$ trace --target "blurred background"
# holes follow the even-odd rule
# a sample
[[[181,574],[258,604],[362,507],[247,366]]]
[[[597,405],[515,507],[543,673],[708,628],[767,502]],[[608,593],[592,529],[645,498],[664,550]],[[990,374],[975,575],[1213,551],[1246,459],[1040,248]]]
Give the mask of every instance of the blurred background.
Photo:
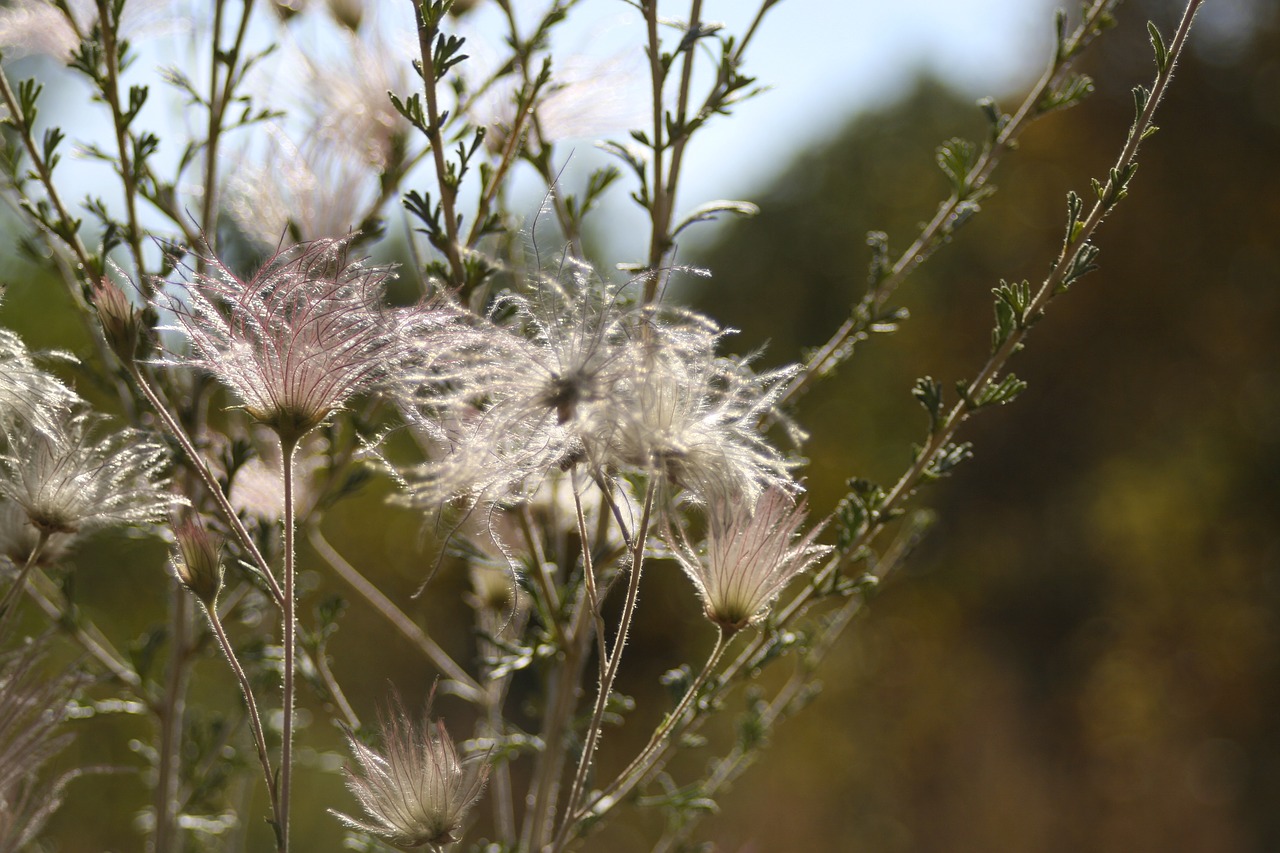
[[[1280,849],[1280,289],[1280,45],[1276,8],[1209,5],[1157,122],[1162,130],[1143,147],[1135,191],[1099,232],[1102,268],[1055,304],[1012,367],[1031,387],[1010,407],[982,413],[965,430],[977,456],[920,499],[940,520],[904,572],[892,579],[826,665],[824,693],[796,724],[778,732],[762,764],[748,774],[708,830],[725,851],[1267,851]],[[1039,281],[1060,245],[1065,192],[1105,173],[1131,117],[1131,87],[1150,78],[1144,21],[1153,17],[1169,33],[1180,3],[1130,3],[1121,9],[1121,25],[1085,62],[1100,88],[1085,105],[1036,125],[994,178],[1000,190],[979,217],[911,279],[898,298],[913,315],[896,335],[874,338],[800,404],[799,419],[811,429],[809,480],[815,506],[829,507],[851,473],[890,483],[910,460],[905,436],[924,430],[924,416],[907,392],[916,376],[933,375],[947,387],[972,374],[987,351],[991,288],[1002,279]],[[979,138],[980,125],[970,92],[953,92],[925,73],[899,101],[856,115],[829,141],[802,154],[760,198],[761,216],[734,226],[698,257],[716,276],[700,298],[707,309],[740,329],[743,349],[769,341],[768,360],[817,343],[861,293],[867,229],[884,229],[901,250],[944,192],[943,179],[926,173],[933,147],[951,134]]]
[[[1030,851],[1203,851],[1247,853],[1280,850],[1280,228],[1280,16],[1272,3],[1213,0],[1142,153],[1132,192],[1098,234],[1101,268],[1053,305],[1012,367],[1031,386],[1011,407],[981,413],[960,437],[974,442],[976,457],[917,498],[940,519],[904,570],[892,577],[825,664],[822,695],[797,719],[772,733],[770,746],[699,833],[724,853]],[[780,88],[743,108],[743,122],[700,153],[687,203],[725,194],[755,200],[763,212],[682,249],[684,260],[710,268],[714,278],[687,298],[740,333],[731,343],[740,352],[768,344],[760,364],[785,363],[823,340],[863,293],[867,230],[885,230],[899,252],[948,191],[932,152],[946,138],[984,134],[975,97],[992,94],[1011,111],[1049,48],[1051,6],[1029,1],[948,3],[933,21],[926,1],[841,32],[845,3],[788,0],[773,13],[781,32],[760,46],[759,76]],[[1133,114],[1130,89],[1153,76],[1144,22],[1151,17],[1169,34],[1181,3],[1128,0],[1117,28],[1085,60],[1099,91],[1081,107],[1039,122],[996,174],[999,193],[898,294],[912,316],[895,335],[876,337],[800,402],[812,507],[828,512],[852,475],[892,483],[926,424],[909,391],[917,376],[931,375],[947,386],[974,373],[989,348],[991,289],[1001,280],[1038,282],[1058,251],[1068,189],[1082,192],[1111,165]],[[681,661],[701,659],[710,640],[683,576],[661,568],[650,575],[622,687],[644,708],[663,701],[658,676]],[[164,604],[159,544],[109,540],[111,564],[77,553],[77,596],[114,635],[143,638]],[[372,486],[324,528],[395,599],[406,602],[432,557],[416,546],[417,520],[384,507],[385,486]],[[361,604],[351,604],[334,645],[336,674],[368,715],[392,681],[415,703],[432,677]],[[53,829],[64,851],[137,850],[133,810],[146,794],[138,779],[78,781]],[[4,320],[35,347],[77,345],[73,318],[51,307],[49,287],[7,258]],[[466,579],[446,569],[411,610],[459,657],[467,654],[469,613],[456,604]],[[111,737],[81,737],[70,760],[134,764],[127,723]],[[324,765],[342,741],[327,725],[309,729],[302,760]],[[235,692],[211,654],[194,686],[194,701]],[[354,809],[335,774],[304,784],[301,794]],[[299,826],[299,850],[337,850],[334,825]],[[785,76],[810,36],[818,79]],[[624,826],[593,849],[647,850]],[[312,600],[345,590],[316,573]],[[446,716],[461,712],[446,696],[438,707]],[[871,56],[880,78],[856,65]]]

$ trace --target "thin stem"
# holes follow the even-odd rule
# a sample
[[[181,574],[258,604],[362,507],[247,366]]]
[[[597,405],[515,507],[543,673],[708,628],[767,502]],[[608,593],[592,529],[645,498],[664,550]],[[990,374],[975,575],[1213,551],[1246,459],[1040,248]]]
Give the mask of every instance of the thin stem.
[[[974,411],[971,401],[993,382],[1010,358],[1019,351],[1033,321],[1042,317],[1049,303],[1061,292],[1063,283],[1078,253],[1089,241],[1115,202],[1103,201],[1111,198],[1115,189],[1109,180],[1088,214],[1064,242],[1063,249],[1025,312],[1026,322],[1014,329],[1002,345],[991,354],[961,397],[931,434],[912,465],[901,475],[880,506],[877,520],[866,524],[846,549],[834,557],[816,573],[813,582],[777,613],[776,624],[785,625],[806,607],[814,592],[844,567],[877,536],[897,508],[912,496],[935,457],[953,440],[960,427]],[[1146,106],[1131,128],[1113,169],[1114,173],[1124,174],[1132,164],[1142,139],[1152,124],[1154,114],[1171,78],[1195,15],[1204,0],[1189,0],[1175,36],[1168,49],[1168,63],[1158,73]],[[727,676],[749,667],[764,643],[758,640],[726,669]]]
[[[547,623],[556,642],[563,644],[567,642],[563,627],[555,617],[560,613],[561,603],[554,579],[550,571],[550,562],[547,557],[541,541],[534,528],[530,509],[525,505],[520,508],[516,515],[531,558],[537,567],[533,577],[545,602]]]
[[[215,607],[203,608],[221,648],[239,684],[245,700],[249,723],[253,734],[258,757],[265,779],[274,821],[277,825],[282,825],[279,795],[275,774],[272,768],[268,752],[261,718],[250,682],[234,651]],[[283,849],[279,844],[278,836],[278,849]]]
[[[118,21],[110,14],[111,4],[106,0],[97,0],[98,14],[101,25],[103,56],[106,78],[101,85],[101,91],[111,111],[120,163],[120,173],[127,217],[127,240],[142,291],[145,296],[150,297],[152,286],[144,267],[142,245],[142,234],[137,215],[137,184],[134,165],[129,148],[129,135],[126,118],[120,102],[120,58],[117,37]]]
[[[717,666],[727,645],[728,638],[722,628],[717,633],[716,640],[705,664],[676,707],[655,731],[646,745],[625,769],[587,806],[567,816],[557,840],[557,849],[565,844],[573,826],[587,816],[600,817],[610,810],[647,776],[659,754],[661,748],[674,744],[673,734],[680,726],[686,712],[695,701],[701,689]]]
[[[237,68],[254,0],[244,0],[242,11],[235,39],[230,49],[224,52],[219,46],[226,0],[216,0],[215,4],[209,74],[210,78],[209,112],[205,150],[204,193],[200,223],[204,233],[204,240],[211,253],[216,249],[217,158],[226,110],[238,81]],[[225,77],[220,80],[219,67],[222,63],[226,65]],[[203,268],[204,261],[202,257],[196,262]]]
[[[22,111],[16,95],[12,89],[6,71],[0,66],[0,96],[9,114],[9,120],[18,128],[26,152],[31,161],[33,169],[46,193],[56,213],[63,232],[58,234],[74,254],[81,270],[86,273],[95,268],[87,250],[74,227],[75,222],[61,198],[52,179],[52,173],[34,137],[30,120]]]
[[[190,624],[187,594],[176,581],[170,581],[170,653],[163,697],[160,705],[156,710],[160,732],[157,760],[157,779],[154,792],[154,852],[159,853],[182,850],[182,841],[177,818],[182,751],[181,743],[184,726],[186,683],[189,670],[187,659],[190,639]]]
[[[656,284],[657,271],[662,265],[666,254],[672,247],[672,236],[670,232],[684,152],[691,135],[687,127],[689,92],[692,80],[695,45],[691,45],[686,49],[681,72],[675,125],[679,131],[670,140],[671,153],[665,186],[661,190],[660,196],[663,200],[661,207],[656,207],[654,237],[658,242],[650,244],[650,269],[655,273],[652,281]],[[688,33],[696,33],[701,26],[701,0],[692,0],[688,24]]]
[[[117,681],[135,690],[141,685],[141,678],[124,657],[110,642],[94,623],[79,616],[73,620],[68,618],[70,608],[52,580],[41,569],[35,568],[30,572],[24,591],[54,623],[69,633],[86,652],[100,663]],[[154,702],[144,699],[150,709],[154,710]]]
[[[284,596],[268,564],[219,485],[196,449],[193,442],[175,416],[170,412],[148,380],[136,364],[129,364],[129,369],[144,395],[182,449],[240,543],[254,563],[278,606],[284,607]]]
[[[554,671],[547,690],[552,697],[543,720],[541,735],[543,749],[535,764],[532,801],[526,815],[519,849],[529,851],[540,850],[547,835],[554,830],[555,811],[565,760],[569,727],[582,692],[581,683],[593,627],[593,616],[584,588],[577,597],[569,630],[565,632],[564,657]]]
[[[319,646],[311,656],[304,649],[304,656],[309,656],[316,672],[325,686],[328,696],[336,706],[346,725],[352,730],[359,730],[362,725],[359,718],[332,670],[327,658],[324,646]]]
[[[456,209],[457,189],[450,180],[445,157],[445,145],[442,132],[436,87],[438,82],[433,57],[432,43],[438,34],[438,28],[434,23],[429,27],[423,15],[422,8],[417,0],[412,0],[419,39],[425,100],[427,109],[427,133],[434,162],[446,239],[443,249],[453,277],[453,285],[460,288],[467,282],[458,245],[458,223]]]
[[[867,598],[856,594],[847,598],[835,613],[824,618],[821,634],[806,650],[799,665],[775,697],[759,714],[760,725],[765,732],[779,723],[791,708],[796,708],[793,703],[850,622],[866,608]],[[724,758],[716,762],[714,772],[700,783],[700,791],[711,799],[725,786],[736,780],[748,766],[758,747],[748,747],[739,741]],[[877,561],[871,573],[882,580],[903,564],[920,539],[924,528],[917,523],[912,529],[897,538]],[[654,847],[655,852],[669,850],[675,841],[686,839],[698,819],[693,815]],[[667,740],[642,778],[651,778],[662,769],[670,758],[675,744],[674,740]],[[695,730],[707,719],[696,712],[685,729]],[[722,677],[719,688],[726,689],[731,682]]]
[[[296,439],[287,439],[282,435],[280,439],[283,488],[284,567],[283,578],[284,609],[283,618],[283,674],[282,737],[279,790],[280,798],[280,852],[287,853],[289,846],[289,817],[292,771],[292,742],[294,723],[296,652],[295,550],[294,485],[294,457],[297,444]]]
[[[576,518],[581,548],[585,588],[589,607],[594,619],[597,642],[597,653],[600,670],[599,679],[605,678],[605,664],[607,657],[605,630],[602,614],[600,597],[597,590],[591,544],[586,527],[586,521],[579,492],[574,488]]]
[[[42,528],[38,528],[37,540],[28,554],[23,566],[6,592],[4,598],[0,602],[0,637],[4,637],[16,610],[17,597],[26,586],[28,576],[34,570],[39,556],[49,538],[49,532]]]
[[[651,230],[647,275],[644,287],[644,303],[653,302],[657,296],[659,272],[667,247],[667,225],[670,219],[666,194],[666,182],[663,176],[665,142],[664,104],[664,90],[666,73],[661,60],[661,42],[658,32],[658,0],[644,0],[642,7],[645,16],[652,102],[652,149],[654,154],[652,167]]]
[[[504,842],[514,841],[515,831],[515,817],[510,762],[504,759],[495,763],[491,771],[492,786],[494,801],[494,821],[498,836]],[[487,706],[487,724],[493,736],[500,739],[505,733],[505,726],[501,706],[502,680],[490,683],[492,696]]]
[[[307,527],[309,542],[317,553],[334,571],[345,582],[357,593],[404,638],[417,648],[432,664],[454,682],[453,690],[464,699],[476,704],[484,702],[484,689],[464,670],[416,623],[341,555],[324,536],[316,522]]]
[[[632,555],[631,575],[613,647],[604,676],[601,680],[583,751],[567,802],[566,814],[571,815],[576,811],[583,793],[587,775],[594,758],[594,753],[602,732],[603,720],[608,698],[612,691],[628,636],[629,629],[638,599],[638,593],[644,558],[644,552],[652,508],[657,486],[657,477],[651,477],[647,488],[640,526]]]
[[[935,215],[893,265],[887,276],[872,287],[828,341],[819,348],[787,386],[778,403],[779,408],[793,401],[817,379],[827,374],[848,356],[851,344],[865,337],[885,303],[912,272],[927,260],[943,242],[962,204],[986,191],[992,175],[1006,153],[1015,149],[1022,134],[1033,122],[1049,112],[1039,107],[1045,95],[1055,89],[1073,71],[1084,51],[1100,33],[1099,18],[1116,4],[1116,0],[1097,0],[1086,12],[1081,23],[1056,54],[1041,78],[994,141],[981,156],[964,181],[969,190],[964,195],[954,194],[941,205]]]

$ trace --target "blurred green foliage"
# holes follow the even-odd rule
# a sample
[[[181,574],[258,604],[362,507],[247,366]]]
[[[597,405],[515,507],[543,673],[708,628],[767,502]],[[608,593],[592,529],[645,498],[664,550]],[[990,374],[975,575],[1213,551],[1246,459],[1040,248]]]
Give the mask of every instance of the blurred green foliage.
[[[1128,197],[1099,232],[1101,269],[1053,306],[1012,366],[1031,386],[1012,406],[981,413],[963,432],[977,456],[919,497],[941,520],[906,571],[891,581],[824,670],[825,692],[800,720],[783,730],[708,830],[725,851],[1266,851],[1280,848],[1280,448],[1280,34],[1276,15],[1259,12],[1252,33],[1207,32],[1178,73]],[[800,403],[799,418],[815,437],[805,448],[814,505],[829,508],[850,475],[890,481],[910,462],[910,443],[927,425],[909,390],[916,378],[930,373],[945,385],[972,374],[989,346],[991,291],[1001,280],[1038,282],[1059,248],[1067,193],[1106,173],[1131,118],[1131,87],[1151,77],[1143,12],[1168,25],[1162,5],[1132,3],[1086,65],[1099,90],[1079,108],[1052,116],[1031,130],[994,178],[1001,191],[897,295],[912,315],[895,335],[875,337]],[[897,255],[947,191],[944,175],[927,173],[935,145],[954,135],[980,137],[979,110],[926,80],[903,102],[856,119],[832,143],[803,155],[762,199],[760,217],[733,225],[718,244],[695,259],[715,274],[699,297],[704,310],[745,331],[734,345],[746,349],[768,342],[767,362],[822,342],[862,292],[869,230],[887,230]]]
[[[1054,305],[1013,367],[1031,386],[1014,405],[981,413],[960,438],[974,441],[976,457],[920,495],[941,520],[905,571],[889,583],[825,665],[823,694],[802,716],[771,736],[772,746],[704,829],[726,851],[1010,851],[1267,851],[1280,848],[1280,583],[1280,243],[1280,33],[1274,16],[1245,39],[1206,44],[1180,70],[1130,194],[1099,235],[1102,268]],[[1082,106],[1036,125],[995,177],[1001,192],[899,292],[912,315],[895,335],[877,336],[800,402],[799,418],[815,437],[805,446],[814,511],[831,509],[852,475],[890,482],[907,464],[927,419],[910,392],[917,377],[931,374],[947,388],[972,372],[990,347],[991,291],[1002,280],[1036,282],[1059,248],[1067,189],[1082,191],[1111,164],[1132,114],[1130,86],[1150,81],[1142,3],[1133,3],[1090,61],[1099,91]],[[981,138],[981,111],[936,83],[924,82],[900,103],[854,120],[839,138],[807,154],[760,200],[761,216],[735,225],[694,260],[715,274],[697,297],[708,314],[745,331],[730,342],[740,352],[768,343],[762,362],[784,361],[824,339],[860,296],[869,257],[866,232],[883,229],[899,252],[947,191],[946,177],[933,168],[935,146],[954,136]],[[422,599],[408,599],[435,561],[415,516],[384,504],[389,486],[379,482],[325,520],[328,538],[462,661],[468,659],[470,614],[460,602],[466,579],[446,561]],[[638,697],[631,733],[607,732],[604,767],[668,707],[661,676],[683,660],[700,660],[710,640],[687,582],[669,565],[650,572],[620,690]],[[74,596],[121,647],[145,636],[164,612],[164,557],[160,545],[102,536],[73,555]],[[367,720],[391,683],[416,707],[430,690],[435,674],[363,605],[351,603],[333,644],[335,673]],[[137,850],[136,810],[148,799],[144,781],[127,774],[76,781],[51,829],[64,851]],[[11,285],[1,318],[35,347],[84,348],[56,282],[24,277],[7,258],[1,270]],[[144,717],[78,720],[79,739],[60,762],[138,767],[129,739],[149,740]],[[191,684],[198,726],[211,731],[239,706],[236,687],[210,644]],[[303,764],[337,766],[342,738],[314,697],[304,693]],[[303,548],[304,615],[342,589]],[[300,797],[350,809],[338,774],[302,774]],[[296,827],[298,850],[338,850],[338,825],[326,820]],[[443,695],[436,705],[457,733],[470,730],[460,704]],[[644,850],[621,826],[597,849]],[[532,679],[516,679],[516,702],[537,700]],[[266,849],[267,829],[253,823],[248,849]]]

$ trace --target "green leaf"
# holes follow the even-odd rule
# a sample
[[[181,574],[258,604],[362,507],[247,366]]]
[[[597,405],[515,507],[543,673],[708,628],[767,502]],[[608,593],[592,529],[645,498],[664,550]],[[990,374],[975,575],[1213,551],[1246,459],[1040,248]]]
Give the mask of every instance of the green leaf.
[[[1024,331],[1027,327],[1027,316],[1032,300],[1031,287],[1026,280],[1018,284],[1010,285],[1002,280],[999,286],[992,291],[996,298],[994,303],[995,321],[992,337],[992,353],[998,351],[1015,332]]]
[[[1015,374],[1009,372],[998,382],[989,382],[976,395],[971,397],[974,408],[982,408],[995,405],[1002,405],[1011,402],[1027,387],[1027,383],[1017,378]]]
[[[1083,232],[1084,224],[1081,218],[1083,210],[1083,199],[1073,191],[1069,191],[1067,196],[1068,206],[1068,216],[1065,243],[1069,245],[1075,243]]]
[[[1155,58],[1159,74],[1163,75],[1167,72],[1170,59],[1168,50],[1157,26],[1153,22],[1148,21],[1147,26],[1149,37],[1155,54]]]
[[[936,155],[937,163],[949,180],[956,198],[963,198],[967,196],[971,188],[969,175],[978,161],[978,149],[972,142],[959,138],[951,138],[938,147]]]
[[[1077,251],[1073,257],[1058,292],[1065,291],[1079,279],[1098,268],[1095,261],[1100,250],[1091,243],[1084,243]]]
[[[912,390],[912,394],[928,412],[930,420],[930,434],[935,434],[941,419],[943,398],[942,385],[929,376],[918,378]]]
[[[1079,103],[1091,94],[1095,88],[1093,80],[1087,75],[1075,73],[1070,73],[1060,85],[1046,92],[1037,104],[1037,109],[1041,114],[1057,110],[1069,108]]]
[[[972,445],[971,441],[961,443],[949,443],[934,454],[922,473],[923,480],[932,481],[948,476],[961,463],[973,457]]]
[[[883,231],[870,231],[866,237],[866,243],[871,251],[871,260],[869,266],[868,286],[873,292],[892,273],[892,260],[889,254],[889,236]]]

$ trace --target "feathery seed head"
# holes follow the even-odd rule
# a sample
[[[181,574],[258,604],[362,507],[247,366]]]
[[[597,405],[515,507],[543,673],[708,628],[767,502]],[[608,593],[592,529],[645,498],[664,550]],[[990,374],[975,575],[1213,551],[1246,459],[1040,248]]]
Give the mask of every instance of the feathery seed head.
[[[635,307],[614,287],[599,284],[588,266],[568,261],[565,282],[550,277],[537,280],[529,292],[507,293],[498,298],[485,321],[479,321],[466,335],[455,335],[429,370],[407,375],[400,394],[451,446],[444,456],[406,474],[411,502],[432,504],[456,498],[492,503],[532,496],[549,472],[570,469],[585,457],[584,431],[590,428],[597,408],[610,406],[623,352],[634,336]]]
[[[317,240],[281,252],[248,281],[242,280],[217,259],[210,259],[211,276],[197,273],[181,286],[188,298],[185,302],[172,293],[162,293],[163,307],[173,312],[192,349],[189,355],[172,357],[165,363],[198,367],[210,371],[238,397],[249,414],[291,444],[322,423],[351,397],[393,374],[415,353],[410,334],[432,310],[428,308],[393,310],[382,305],[385,283],[393,274],[390,267],[369,266],[347,260],[347,240]]]
[[[708,516],[708,542],[705,556],[694,553],[686,544],[676,549],[677,558],[702,598],[705,613],[711,621],[730,633],[762,620],[783,588],[795,577],[833,549],[813,543],[822,526],[796,538],[806,516],[805,503],[797,503],[784,491],[776,486],[766,489],[751,508],[737,501],[719,500],[712,504]]]
[[[636,347],[615,408],[593,433],[592,457],[663,478],[703,503],[719,495],[751,503],[767,486],[797,491],[788,471],[793,467],[764,437],[759,424],[773,411],[781,389],[795,368],[785,368],[756,375],[744,359],[717,356],[715,351],[724,333],[704,318],[687,313],[677,322],[654,323],[650,340]]]
[[[136,355],[147,326],[142,311],[133,305],[124,291],[108,278],[104,277],[92,283],[92,299],[107,342],[117,357],[126,364],[130,364]]]
[[[7,498],[0,497],[0,563],[6,560],[14,566],[22,567],[35,555],[35,565],[42,566],[56,564],[65,554],[73,538],[73,534],[61,533],[46,534],[41,544],[42,534],[31,522],[22,507]]]
[[[169,461],[166,449],[158,441],[137,430],[127,429],[99,436],[105,417],[82,411],[68,417],[49,433],[40,432],[20,424],[6,429],[4,453],[0,453],[0,493],[23,509],[31,524],[46,534],[73,533],[115,525],[132,525],[162,522],[172,508],[185,502],[169,490],[163,471]]]
[[[375,836],[397,848],[406,849],[447,844],[457,840],[467,812],[480,795],[490,768],[484,759],[461,760],[442,722],[430,723],[429,706],[421,728],[410,720],[396,697],[379,721],[386,754],[380,754],[353,737],[348,740],[360,770],[347,769],[348,786],[366,812],[366,822],[333,811],[344,824]]]
[[[6,428],[23,419],[38,431],[48,432],[55,429],[56,423],[65,416],[67,411],[79,399],[75,394],[52,375],[39,368],[31,354],[18,336],[9,330],[0,328],[0,428]]]
[[[282,132],[269,131],[265,149],[246,156],[240,167],[227,178],[226,193],[228,211],[246,237],[262,248],[269,249],[278,245],[282,234],[287,234],[290,243],[342,238],[355,228],[378,194],[377,182],[368,165],[345,145],[336,144],[313,128],[303,144],[296,144]]]

